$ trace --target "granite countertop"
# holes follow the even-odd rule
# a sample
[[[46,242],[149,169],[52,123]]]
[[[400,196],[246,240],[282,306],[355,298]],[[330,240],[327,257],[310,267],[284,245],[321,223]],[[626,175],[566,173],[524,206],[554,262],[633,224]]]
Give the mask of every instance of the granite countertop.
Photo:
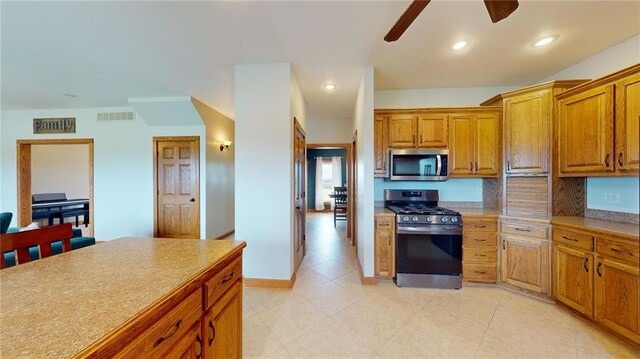
[[[0,357],[6,358],[15,357],[70,357],[109,333],[177,288],[191,281],[208,268],[236,253],[246,246],[244,241],[223,240],[126,238],[122,238],[36,261],[0,270]]]
[[[627,237],[628,239],[638,241],[640,230],[640,226],[637,224],[623,223],[610,221],[599,219],[574,216],[555,216],[551,218],[551,223],[554,224],[566,226],[578,229],[585,228],[601,232],[607,234],[619,235]]]

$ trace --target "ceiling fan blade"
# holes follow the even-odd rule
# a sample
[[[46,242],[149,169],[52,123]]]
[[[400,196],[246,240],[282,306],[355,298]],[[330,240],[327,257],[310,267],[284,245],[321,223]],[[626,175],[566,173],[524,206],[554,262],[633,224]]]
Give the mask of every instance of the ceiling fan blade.
[[[496,23],[506,18],[518,8],[519,4],[517,0],[484,0],[487,10],[493,23]]]
[[[430,0],[414,0],[412,4],[405,11],[399,19],[383,39],[388,42],[393,42],[399,39],[400,37],[412,23],[425,7],[429,4]]]

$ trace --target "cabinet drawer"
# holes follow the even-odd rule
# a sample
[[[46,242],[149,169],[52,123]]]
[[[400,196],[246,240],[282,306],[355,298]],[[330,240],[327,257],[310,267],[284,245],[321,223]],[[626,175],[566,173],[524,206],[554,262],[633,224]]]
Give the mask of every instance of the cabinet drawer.
[[[615,258],[624,261],[633,263],[637,265],[639,262],[639,250],[637,244],[627,243],[620,242],[598,237],[596,240],[596,251],[597,253],[611,258]]]
[[[497,220],[471,219],[467,219],[463,217],[463,231],[477,231],[496,232],[497,228]]]
[[[497,263],[497,249],[488,247],[463,247],[463,262],[482,262]]]
[[[500,229],[501,233],[517,235],[521,236],[532,237],[542,239],[548,239],[548,226],[532,225],[533,224],[524,223],[502,222]]]
[[[497,264],[463,264],[463,279],[468,280],[492,281],[496,281],[497,277]]]
[[[198,289],[181,302],[145,331],[114,357],[119,358],[146,357],[162,357],[164,353],[178,343],[191,329],[201,316],[202,312],[202,290]]]
[[[375,219],[375,223],[376,229],[381,230],[386,230],[384,229],[390,230],[393,226],[393,222],[395,218],[390,216],[377,216]]]
[[[463,246],[470,246],[495,247],[497,243],[497,234],[494,232],[484,232],[468,231],[470,232],[465,231],[463,234]]]
[[[206,302],[205,310],[209,308],[216,300],[242,276],[242,265],[241,258],[238,258],[223,270],[211,279],[205,283],[204,288],[206,295]]]
[[[589,251],[593,251],[593,236],[583,233],[567,230],[561,229],[553,229],[553,241],[556,243],[560,243],[570,247],[582,249]]]

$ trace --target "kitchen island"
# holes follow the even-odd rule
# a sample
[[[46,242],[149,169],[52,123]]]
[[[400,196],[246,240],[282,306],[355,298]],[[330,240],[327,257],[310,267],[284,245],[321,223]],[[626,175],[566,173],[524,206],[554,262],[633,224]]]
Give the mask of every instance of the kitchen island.
[[[195,357],[205,352],[217,357],[241,356],[242,310],[242,250],[247,245],[244,241],[219,240],[129,238],[121,238],[0,271],[0,358],[28,357],[33,358],[173,356]]]

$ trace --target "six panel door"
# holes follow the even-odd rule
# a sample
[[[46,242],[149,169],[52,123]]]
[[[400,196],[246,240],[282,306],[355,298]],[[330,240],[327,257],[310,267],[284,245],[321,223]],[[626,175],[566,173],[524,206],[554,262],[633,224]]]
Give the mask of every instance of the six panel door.
[[[157,223],[156,236],[163,238],[200,238],[199,207],[199,140],[190,141],[157,141]]]
[[[399,114],[390,116],[388,122],[388,135],[389,147],[402,148],[415,147],[415,135],[416,127],[415,116],[408,114]]]
[[[550,95],[547,90],[535,93],[511,98],[504,100],[505,122],[505,159],[507,163],[507,173],[511,174],[518,173],[548,173],[548,156],[550,144]]]
[[[553,275],[552,279],[553,289],[553,297],[568,306],[584,314],[590,318],[593,313],[593,254],[574,249],[561,245],[553,244],[552,259]]]
[[[472,115],[453,115],[449,117],[451,129],[450,134],[450,141],[451,146],[449,156],[449,175],[472,175],[474,171],[475,158],[474,153],[474,145],[476,140],[474,134],[474,121]]]
[[[559,123],[558,127],[559,159],[561,175],[572,174],[583,175],[587,173],[606,173],[614,170],[613,136],[614,108],[614,85],[608,85],[595,88],[565,99],[559,103]]]
[[[448,148],[448,138],[449,134],[448,123],[448,114],[428,114],[418,116],[418,125],[417,127],[418,137],[417,148]]]
[[[616,166],[619,171],[626,172],[633,172],[637,175],[640,168],[640,157],[639,138],[640,128],[639,124],[640,120],[640,74],[636,74],[616,83],[615,87],[616,95],[616,116],[615,120],[616,132],[615,144],[616,148]]]

